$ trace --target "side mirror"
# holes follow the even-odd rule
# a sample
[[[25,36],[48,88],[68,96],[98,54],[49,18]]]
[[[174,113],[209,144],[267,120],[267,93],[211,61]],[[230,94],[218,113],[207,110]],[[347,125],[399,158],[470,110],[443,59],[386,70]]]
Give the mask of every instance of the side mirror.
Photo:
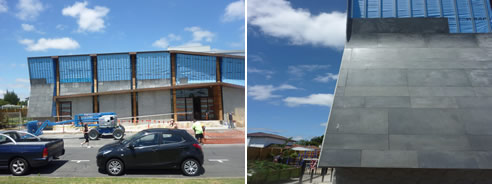
[[[135,148],[133,143],[129,143],[131,144],[128,144],[127,148],[131,149],[132,150]]]

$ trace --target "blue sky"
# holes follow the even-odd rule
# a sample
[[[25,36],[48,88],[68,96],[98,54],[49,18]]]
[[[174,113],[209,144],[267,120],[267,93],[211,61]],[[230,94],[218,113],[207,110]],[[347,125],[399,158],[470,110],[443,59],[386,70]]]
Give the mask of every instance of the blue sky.
[[[343,46],[345,41],[345,22],[346,0],[294,0],[290,1],[282,0],[248,0],[248,26],[247,31],[248,39],[248,132],[264,132],[273,133],[296,139],[307,139],[324,134],[341,60]]]
[[[90,0],[86,1],[77,1],[55,0],[46,1],[34,0],[0,0],[0,66],[0,98],[6,90],[13,90],[23,98],[29,96],[29,81],[27,63],[27,57],[75,54],[140,51],[165,50],[169,47],[186,46],[208,46],[216,50],[244,50],[244,1],[238,0],[216,0],[212,1],[192,0],[151,0],[139,2],[126,0],[111,1],[107,0],[101,1]]]

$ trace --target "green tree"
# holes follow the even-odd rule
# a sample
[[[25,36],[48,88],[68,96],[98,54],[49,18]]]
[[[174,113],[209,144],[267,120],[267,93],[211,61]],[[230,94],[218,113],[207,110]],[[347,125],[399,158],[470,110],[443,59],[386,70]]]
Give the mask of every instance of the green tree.
[[[8,91],[8,89],[4,95],[4,99],[2,99],[10,104],[15,105],[17,105],[18,104],[20,100],[16,93],[13,91]]]
[[[0,99],[0,106],[8,104],[8,102],[7,102],[2,99]]]
[[[22,105],[27,106],[28,100],[30,98],[25,98],[25,100],[24,101],[20,101],[19,104],[20,105]]]

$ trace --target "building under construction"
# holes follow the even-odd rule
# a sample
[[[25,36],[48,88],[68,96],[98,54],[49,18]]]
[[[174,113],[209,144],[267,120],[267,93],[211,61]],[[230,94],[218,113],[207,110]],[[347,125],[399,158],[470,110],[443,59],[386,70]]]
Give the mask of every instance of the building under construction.
[[[138,117],[155,117],[149,119],[173,119],[177,121],[204,120],[226,120],[226,113],[234,112],[234,118],[240,122],[244,123],[245,95],[245,63],[244,56],[210,53],[175,51],[156,51],[154,52],[133,52],[59,56],[33,57],[28,58],[31,92],[28,110],[28,117],[39,120],[46,119],[57,119],[82,113],[105,112],[116,112],[120,118],[136,119]]]

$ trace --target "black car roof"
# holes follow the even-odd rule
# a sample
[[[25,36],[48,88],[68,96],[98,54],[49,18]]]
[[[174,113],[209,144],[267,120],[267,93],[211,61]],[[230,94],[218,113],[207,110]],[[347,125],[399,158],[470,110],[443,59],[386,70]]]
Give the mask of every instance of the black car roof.
[[[142,131],[149,132],[181,132],[186,130],[177,129],[161,128],[154,128],[150,129],[146,129]]]

